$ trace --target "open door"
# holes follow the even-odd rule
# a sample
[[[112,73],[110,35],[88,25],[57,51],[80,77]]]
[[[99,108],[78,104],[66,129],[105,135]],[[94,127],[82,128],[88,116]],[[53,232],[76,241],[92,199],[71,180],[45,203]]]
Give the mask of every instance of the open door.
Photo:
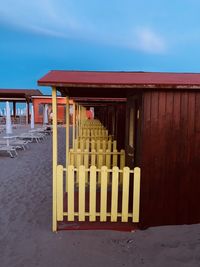
[[[137,96],[138,97],[131,97],[128,99],[127,106],[127,110],[126,131],[126,163],[130,168],[134,168],[135,166],[139,166],[140,154],[140,136],[141,116],[141,97]]]

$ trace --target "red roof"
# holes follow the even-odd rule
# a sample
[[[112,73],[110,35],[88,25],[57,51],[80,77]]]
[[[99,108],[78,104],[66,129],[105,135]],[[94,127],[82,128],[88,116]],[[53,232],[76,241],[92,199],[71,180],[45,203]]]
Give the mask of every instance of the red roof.
[[[39,91],[41,90],[31,89],[1,89],[0,87],[0,96],[8,95],[15,96],[22,96],[20,95],[26,96],[30,96],[28,97],[35,95],[41,95],[43,94]]]
[[[77,86],[79,85],[84,86],[95,85],[99,86],[106,85],[129,86],[133,85],[154,86],[190,86],[195,86],[200,87],[200,73],[172,73],[150,72],[107,72],[85,71],[57,71],[55,70],[48,73],[38,81],[39,86],[40,85],[54,86],[63,87],[72,85]]]

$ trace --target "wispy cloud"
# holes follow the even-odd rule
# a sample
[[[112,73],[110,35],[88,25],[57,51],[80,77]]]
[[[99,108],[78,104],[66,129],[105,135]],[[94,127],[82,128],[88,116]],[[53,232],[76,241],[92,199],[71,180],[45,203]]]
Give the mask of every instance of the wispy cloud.
[[[71,16],[69,10],[65,9],[67,8],[62,9],[61,1],[57,0],[37,0],[31,1],[17,0],[19,1],[12,0],[8,0],[4,2],[6,3],[0,5],[0,19],[8,24],[12,25],[13,27],[28,30],[35,33],[48,35],[52,36],[67,37],[73,32],[80,30],[82,26],[81,25],[78,20],[76,20],[74,16]]]
[[[124,25],[120,25],[118,17],[113,19],[113,23],[111,25],[108,17],[104,22],[102,19],[95,18],[89,15],[85,16],[83,11],[75,7],[72,1],[52,0],[36,0],[32,1],[22,0],[6,0],[0,6],[0,19],[16,28],[19,28],[36,34],[52,36],[60,38],[70,38],[81,39],[95,42],[97,43],[124,47],[129,49],[142,51],[146,53],[162,53],[166,52],[166,43],[163,38],[156,33],[153,29],[133,26],[134,30],[128,29],[127,25],[132,25],[132,22],[127,20]]]
[[[166,52],[167,48],[167,46],[166,42],[163,37],[162,37],[151,29],[147,28],[136,28],[135,35],[134,43],[133,46],[143,51],[151,53],[162,53]]]

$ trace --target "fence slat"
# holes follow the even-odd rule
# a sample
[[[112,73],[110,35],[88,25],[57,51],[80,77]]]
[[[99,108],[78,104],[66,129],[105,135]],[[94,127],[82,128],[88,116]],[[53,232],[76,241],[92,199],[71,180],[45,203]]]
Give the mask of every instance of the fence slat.
[[[108,167],[104,166],[101,169],[101,192],[100,209],[100,221],[106,221],[107,217],[106,215],[107,211],[107,168]]]
[[[106,150],[106,165],[109,170],[111,167],[111,157],[110,150]],[[111,175],[112,174],[108,173],[108,184],[112,183],[111,182]]]
[[[89,219],[91,221],[95,221],[96,219],[96,166],[91,166],[90,169],[90,191],[89,195],[90,193],[89,202],[90,200],[89,207],[90,216]]]
[[[102,147],[104,153],[106,150],[107,141],[105,140],[102,141]]]
[[[79,178],[78,176],[79,184],[79,221],[85,221],[85,168],[82,164],[79,168],[78,174]]]
[[[91,160],[91,165],[94,166],[96,165],[96,158],[95,151],[96,150],[92,149]]]
[[[129,185],[130,175],[130,171],[129,167],[124,167],[123,172],[123,184],[122,201],[122,222],[127,222],[128,220],[128,209],[129,193]]]
[[[139,222],[139,217],[140,201],[140,185],[141,173],[140,168],[136,167],[134,169],[134,187],[133,191],[134,189],[133,196],[133,222]]]
[[[80,165],[81,167],[81,158],[82,156],[80,152],[82,151],[79,149],[77,149],[77,153],[75,154],[74,154],[76,161],[75,166],[78,170],[79,168]],[[80,182],[79,181],[79,174],[77,173],[76,179],[76,183]]]
[[[68,166],[68,190],[67,197],[68,199],[67,198],[68,209],[67,207],[68,213],[68,221],[74,221],[74,166],[70,166],[72,165]]]
[[[115,139],[113,142],[113,151],[116,150],[117,150],[117,141]]]
[[[95,146],[95,141],[96,140],[92,139],[91,144],[91,152],[93,149],[94,151],[96,147]]]
[[[84,151],[85,140],[83,139],[81,139],[80,142],[80,150],[83,151]]]
[[[99,154],[97,154],[97,164],[99,169],[101,169],[101,168],[103,165],[103,152],[101,149],[97,152],[99,152]],[[101,182],[101,172],[99,172],[98,175],[98,184],[102,183]]]
[[[125,166],[125,150],[121,150],[120,153],[120,168],[122,171]],[[123,173],[120,173],[120,184],[122,184],[123,178]]]
[[[89,152],[86,148],[84,151],[84,158],[83,163],[86,169],[90,168],[89,167]],[[88,172],[87,170],[85,176],[86,181],[85,181],[87,185],[88,183]]]
[[[113,149],[113,167],[119,165],[117,164],[118,162],[117,157],[118,157],[116,148],[114,151]]]
[[[70,149],[69,152],[69,165],[75,165],[74,158],[73,149]]]
[[[73,147],[74,151],[78,151],[76,150],[80,147],[79,146],[78,142],[79,144],[78,139],[75,139],[74,142],[74,149]]]
[[[86,139],[86,148],[89,152],[90,150],[90,146],[89,139]]]
[[[62,165],[58,165],[57,168],[57,185],[56,190],[57,188],[57,195],[56,193],[57,199],[57,221],[63,221],[63,167]]]
[[[107,142],[108,146],[107,144],[107,148],[110,152],[112,149],[112,144],[111,140],[108,140]]]
[[[97,140],[96,143],[97,151],[98,153],[101,148],[101,144],[100,140]]]
[[[111,222],[116,222],[117,220],[118,204],[118,184],[119,168],[117,167],[113,167],[112,176],[112,190],[111,207]]]

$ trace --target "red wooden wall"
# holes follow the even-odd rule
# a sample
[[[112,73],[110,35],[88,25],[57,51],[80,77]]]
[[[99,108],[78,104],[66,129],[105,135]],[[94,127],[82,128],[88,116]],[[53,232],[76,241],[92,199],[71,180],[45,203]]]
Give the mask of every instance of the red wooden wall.
[[[162,91],[156,92],[145,92],[143,96],[142,132],[141,141],[141,169],[142,173],[141,186],[141,218],[141,227],[157,225],[178,224],[188,224],[200,222],[200,210],[199,206],[200,198],[200,92],[196,91],[176,91],[168,92]]]

